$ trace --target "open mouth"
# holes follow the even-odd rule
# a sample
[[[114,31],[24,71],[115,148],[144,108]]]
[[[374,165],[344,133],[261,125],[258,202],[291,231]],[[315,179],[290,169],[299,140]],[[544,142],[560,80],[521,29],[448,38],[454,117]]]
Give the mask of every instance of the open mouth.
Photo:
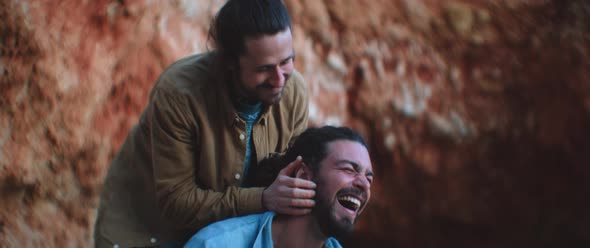
[[[361,207],[361,201],[359,198],[352,196],[348,195],[344,195],[337,198],[339,203],[345,208],[355,212]]]

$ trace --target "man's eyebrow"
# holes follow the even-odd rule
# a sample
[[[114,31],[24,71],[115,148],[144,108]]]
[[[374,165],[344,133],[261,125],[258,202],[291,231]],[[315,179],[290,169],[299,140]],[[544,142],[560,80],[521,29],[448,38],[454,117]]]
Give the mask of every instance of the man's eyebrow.
[[[260,65],[255,68],[257,68],[261,69],[264,68],[268,68],[276,66],[275,64],[262,64],[264,65]],[[290,55],[284,59],[279,62],[279,64],[282,64],[284,62],[294,58],[295,56],[292,52],[291,55]]]
[[[291,59],[294,59],[295,56],[294,53],[290,53],[292,54],[290,55],[281,61],[281,63],[285,62]]]
[[[355,162],[350,160],[345,159],[341,159],[336,162],[336,164],[340,165],[341,164],[351,164],[356,170],[359,166],[358,163]]]
[[[360,165],[356,162],[350,160],[344,159],[337,161],[337,164],[348,164],[352,165],[353,169],[357,171],[359,171],[360,167]]]
[[[344,159],[340,160],[335,164],[341,165],[339,164],[350,164],[352,165],[354,170],[359,171],[359,170],[361,166],[356,162],[350,160]],[[370,171],[365,175],[370,176],[374,176],[374,172],[372,171]]]

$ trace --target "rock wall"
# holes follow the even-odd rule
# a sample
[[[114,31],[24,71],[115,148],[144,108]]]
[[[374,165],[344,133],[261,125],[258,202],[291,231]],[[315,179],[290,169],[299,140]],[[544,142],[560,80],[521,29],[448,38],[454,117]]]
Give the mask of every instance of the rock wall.
[[[376,174],[372,201],[359,222],[357,232],[344,244],[348,247],[535,247],[588,247],[590,243],[590,167],[590,61],[590,5],[587,1],[531,0],[474,1],[392,0],[284,0],[293,15],[297,67],[309,82],[311,125],[348,125],[359,129],[370,143]],[[210,19],[224,0],[183,0],[163,1],[129,0],[60,1],[0,0],[0,242],[1,247],[89,247],[92,242],[92,227],[102,180],[110,161],[146,103],[148,91],[163,68],[180,57],[208,49],[207,30]]]

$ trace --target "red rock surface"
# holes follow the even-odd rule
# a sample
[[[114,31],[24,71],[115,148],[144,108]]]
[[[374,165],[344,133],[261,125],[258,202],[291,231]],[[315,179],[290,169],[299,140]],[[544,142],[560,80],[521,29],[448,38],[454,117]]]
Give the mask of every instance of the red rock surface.
[[[293,16],[297,66],[308,81],[312,100],[310,112],[312,125],[332,124],[353,126],[361,131],[370,142],[376,172],[373,199],[360,221],[355,235],[344,243],[350,247],[590,247],[590,140],[590,3],[583,0],[561,1],[557,0],[449,1],[417,0],[285,0]],[[175,59],[207,49],[207,28],[210,19],[223,0],[129,1],[64,1],[0,0],[0,247],[86,247],[91,245],[93,224],[101,183],[110,161],[145,104],[149,90],[161,70]]]

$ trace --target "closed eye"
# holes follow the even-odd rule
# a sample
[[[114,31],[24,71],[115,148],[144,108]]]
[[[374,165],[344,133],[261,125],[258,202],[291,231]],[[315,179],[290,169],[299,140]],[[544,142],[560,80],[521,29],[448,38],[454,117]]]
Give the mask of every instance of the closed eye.
[[[281,61],[280,65],[283,66],[281,65],[285,65],[291,62],[292,61],[292,57],[290,57],[286,59],[282,61]]]
[[[371,171],[370,171],[366,174],[367,180],[370,181],[368,182],[372,184],[374,175],[375,174]]]
[[[274,66],[264,66],[260,67],[256,70],[259,72],[265,72],[270,71],[272,70]]]

